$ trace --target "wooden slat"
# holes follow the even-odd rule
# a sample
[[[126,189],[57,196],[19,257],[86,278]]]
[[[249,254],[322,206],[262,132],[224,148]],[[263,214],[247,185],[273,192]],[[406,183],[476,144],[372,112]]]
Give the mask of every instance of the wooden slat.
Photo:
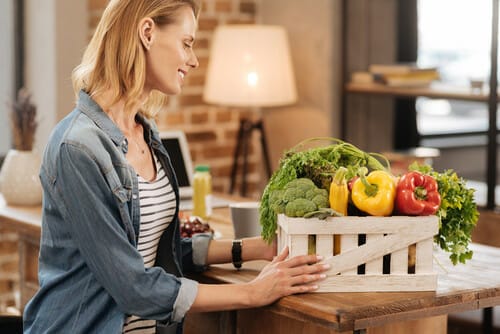
[[[429,273],[433,271],[433,239],[427,239],[417,243],[416,248],[416,262],[415,273]]]
[[[413,217],[403,216],[381,217],[356,217],[352,216],[340,217],[331,217],[324,220],[308,218],[294,218],[278,215],[278,224],[284,228],[288,234],[360,234],[358,233],[371,234],[404,233],[428,233],[434,236],[438,231],[439,226],[437,216]]]
[[[308,235],[288,235],[290,241],[289,246],[290,244],[290,257],[294,257],[294,256],[307,254],[308,246]]]
[[[317,235],[316,238],[316,253],[325,257],[332,256],[333,254],[333,235]]]
[[[345,253],[349,251],[358,247],[358,235],[356,234],[343,234],[345,235],[341,235],[341,254]],[[341,275],[357,275],[357,268],[353,268],[355,269],[344,270],[340,271]],[[340,254],[338,255],[335,256],[340,256]]]
[[[391,253],[391,258],[390,273],[393,274],[400,274],[405,273],[405,275],[408,271],[408,249],[407,247],[397,251]]]
[[[285,242],[286,235],[281,227],[282,226],[278,226],[277,235],[277,254],[280,254],[286,245],[286,240]]]
[[[328,280],[321,282],[317,292],[367,292],[374,291],[375,286],[377,292],[392,291],[432,291],[436,290],[437,284],[437,274],[409,275],[380,275],[357,275],[353,276],[341,275],[337,275]]]
[[[367,262],[365,266],[365,273],[366,275],[373,274],[382,274],[383,272],[383,257],[379,257],[374,260]],[[376,243],[384,237],[383,235],[369,234],[366,237],[366,242],[367,244],[371,244],[372,242]],[[372,288],[373,290],[373,285]]]

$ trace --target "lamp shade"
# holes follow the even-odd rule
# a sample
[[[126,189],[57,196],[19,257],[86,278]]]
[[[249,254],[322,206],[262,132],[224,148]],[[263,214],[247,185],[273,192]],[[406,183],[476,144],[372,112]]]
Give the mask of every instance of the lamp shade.
[[[257,107],[268,107],[285,105],[294,103],[297,99],[297,95],[293,70],[286,31],[283,27],[266,25],[222,25],[215,29],[212,43],[203,96],[205,101],[209,103],[232,106]]]

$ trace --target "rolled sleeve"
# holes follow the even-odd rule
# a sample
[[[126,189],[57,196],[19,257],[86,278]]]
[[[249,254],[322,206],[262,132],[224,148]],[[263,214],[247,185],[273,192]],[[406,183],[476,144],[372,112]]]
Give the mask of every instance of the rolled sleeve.
[[[201,233],[193,235],[192,240],[193,255],[192,256],[193,263],[198,266],[206,266],[209,245],[212,239],[212,234],[208,233]]]
[[[181,322],[187,312],[191,307],[196,297],[198,290],[198,282],[185,278],[180,278],[181,283],[177,297],[174,303],[172,317],[172,321],[177,322]]]

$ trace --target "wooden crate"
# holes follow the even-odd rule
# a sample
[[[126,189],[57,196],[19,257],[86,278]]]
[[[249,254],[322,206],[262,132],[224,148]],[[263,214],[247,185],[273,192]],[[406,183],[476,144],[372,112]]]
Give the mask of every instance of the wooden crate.
[[[434,216],[411,217],[405,216],[379,217],[333,217],[322,220],[314,218],[294,218],[278,215],[278,250],[289,246],[290,256],[307,254],[311,244],[316,246],[312,250],[325,257],[324,262],[331,263],[331,268],[327,273],[327,279],[321,282],[317,292],[357,292],[380,291],[434,291],[437,287],[437,275],[433,270],[433,236],[438,233],[438,218]],[[340,240],[340,249],[338,254],[334,254],[334,240],[336,235]],[[415,256],[415,265],[413,269],[408,267],[408,256]]]

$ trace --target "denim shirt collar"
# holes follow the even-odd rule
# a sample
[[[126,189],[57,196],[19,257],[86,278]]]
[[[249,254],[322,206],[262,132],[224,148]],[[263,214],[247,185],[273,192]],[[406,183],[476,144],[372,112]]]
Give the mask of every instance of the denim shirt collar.
[[[145,139],[148,145],[154,149],[159,150],[163,155],[168,155],[165,147],[161,143],[161,139],[158,131],[154,123],[150,120],[145,117],[141,114],[138,113],[135,118],[137,122],[141,124],[144,127]]]
[[[117,146],[121,146],[123,152],[126,153],[128,150],[128,142],[124,134],[118,127],[109,117],[97,103],[93,100],[89,94],[82,90],[79,93],[79,99],[77,105],[77,107],[91,119],[95,122],[95,124],[107,134]],[[136,114],[135,120],[144,126],[145,139],[148,145],[153,148],[159,150],[166,155],[167,153],[165,149],[161,144],[161,140],[158,132],[153,123],[141,114]]]
[[[122,132],[103,110],[84,90],[79,92],[79,97],[77,107],[80,110],[90,118],[101,129],[108,135],[117,146],[121,145],[123,149],[127,150],[127,143],[125,135]]]

